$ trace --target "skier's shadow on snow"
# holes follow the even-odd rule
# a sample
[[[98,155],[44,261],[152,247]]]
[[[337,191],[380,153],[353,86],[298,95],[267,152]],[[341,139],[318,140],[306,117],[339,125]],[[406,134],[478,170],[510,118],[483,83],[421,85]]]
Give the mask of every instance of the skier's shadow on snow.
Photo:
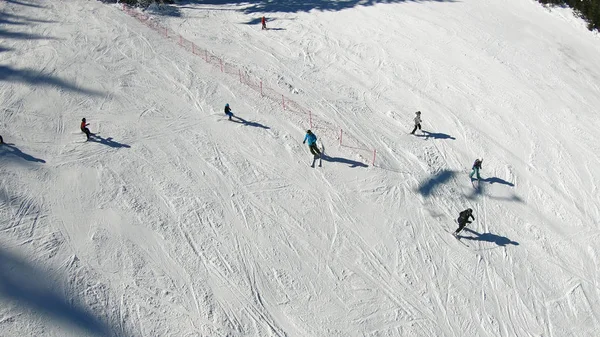
[[[0,147],[0,156],[3,156],[8,154],[16,156],[21,158],[27,161],[33,162],[46,163],[46,161],[42,159],[34,157],[19,150],[14,144],[10,143],[3,143]]]
[[[369,166],[361,162],[339,157],[331,157],[325,154],[322,154],[322,160],[329,162],[333,162],[346,164],[350,165],[351,168],[358,167],[367,167]]]
[[[114,141],[112,137],[104,138],[94,134],[93,133],[88,141],[92,142],[96,142],[110,147],[117,148],[130,148],[130,146],[126,144],[121,143]]]
[[[461,239],[465,239],[469,240],[487,242],[495,243],[496,245],[504,247],[508,245],[513,245],[517,246],[520,244],[505,237],[489,233],[479,233],[473,230],[468,228],[464,228],[464,230],[476,236],[465,236],[459,235]]]
[[[424,134],[416,134],[416,136],[425,138],[426,139],[432,138],[437,139],[447,139],[456,140],[456,138],[451,136],[447,134],[441,133],[433,133],[428,131],[422,130],[422,133]]]
[[[40,269],[16,255],[4,249],[0,249],[0,303],[5,306],[9,303],[20,311],[31,309],[31,314],[37,320],[40,314],[42,314],[59,321],[61,325],[65,323],[75,326],[91,334],[101,336],[111,336],[116,332],[99,317],[95,316],[87,309],[77,304],[78,291],[72,292],[57,291],[49,281],[56,276],[56,271],[48,272]],[[118,335],[124,335],[121,331]],[[21,316],[21,320],[26,319]]]
[[[512,183],[496,177],[487,177],[489,178],[481,179],[480,182],[486,182],[492,184],[497,183],[506,185],[511,186],[511,187],[515,185]]]
[[[499,183],[504,184],[510,186],[514,186],[514,184],[503,180],[499,178],[486,178],[479,181],[472,179],[471,180],[474,190],[465,197],[470,200],[474,200],[483,195],[487,198],[502,201],[521,202],[522,204],[523,200],[519,196],[513,193],[510,197],[500,197],[487,194],[485,192],[484,182],[495,183]]]
[[[248,121],[242,118],[237,116],[232,116],[234,117],[230,120],[233,122],[243,124],[244,126],[248,126],[261,128],[266,129],[270,129],[270,127],[266,126],[256,122]]]

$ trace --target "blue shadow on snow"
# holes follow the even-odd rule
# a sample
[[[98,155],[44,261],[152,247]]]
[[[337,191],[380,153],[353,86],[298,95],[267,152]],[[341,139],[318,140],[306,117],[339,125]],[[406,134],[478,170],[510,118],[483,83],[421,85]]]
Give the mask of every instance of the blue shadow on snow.
[[[424,134],[414,134],[418,137],[422,137],[426,140],[430,138],[437,139],[445,139],[456,140],[456,138],[451,136],[447,134],[441,133],[433,133],[428,131],[422,130],[421,132]]]
[[[420,194],[426,197],[430,196],[433,192],[438,186],[446,183],[456,175],[456,171],[446,170],[441,170],[441,171],[428,178],[428,179],[422,182],[417,189]]]
[[[0,298],[3,308],[8,301],[17,305],[17,312],[27,308],[31,311],[31,315],[37,316],[42,313],[61,322],[65,322],[89,333],[100,336],[110,336],[115,334],[107,324],[87,310],[75,304],[77,294],[72,294],[67,297],[63,294],[53,289],[49,281],[49,274],[31,265],[14,254],[0,248]],[[59,326],[65,323],[60,323]]]
[[[507,245],[513,245],[517,246],[520,244],[505,237],[489,233],[479,233],[473,230],[468,228],[464,228],[463,230],[475,235],[476,236],[465,236],[459,235],[459,237],[469,240],[487,242],[495,243],[496,245],[504,247]]]
[[[95,134],[91,134],[91,138],[87,141],[92,142],[94,142],[102,144],[110,147],[117,148],[130,148],[130,146],[126,144],[120,143],[115,141],[114,142],[112,137],[104,138],[101,137]]]
[[[42,159],[34,157],[30,155],[23,152],[11,143],[2,143],[4,144],[0,144],[0,157],[7,155],[12,155],[23,159],[27,161],[33,162],[46,163],[46,161]]]

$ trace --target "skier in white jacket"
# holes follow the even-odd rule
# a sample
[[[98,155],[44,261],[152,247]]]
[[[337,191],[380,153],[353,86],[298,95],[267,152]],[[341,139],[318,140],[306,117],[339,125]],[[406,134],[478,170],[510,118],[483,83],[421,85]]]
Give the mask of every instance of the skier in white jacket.
[[[411,133],[412,134],[414,134],[417,129],[421,130],[421,121],[422,123],[421,116],[421,112],[419,111],[416,112],[416,116],[414,119],[415,124],[414,128]]]

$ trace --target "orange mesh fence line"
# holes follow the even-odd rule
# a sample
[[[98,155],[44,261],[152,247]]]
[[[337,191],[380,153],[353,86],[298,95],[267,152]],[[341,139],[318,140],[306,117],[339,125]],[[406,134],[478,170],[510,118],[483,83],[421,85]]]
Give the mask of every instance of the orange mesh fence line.
[[[147,14],[140,12],[125,4],[121,4],[124,12],[138,20],[168,39],[173,40],[181,47],[195,55],[202,58],[205,62],[214,66],[222,72],[239,78],[239,82],[251,88],[263,97],[279,103],[283,110],[295,113],[301,116],[305,121],[304,125],[318,132],[322,138],[333,139],[338,140],[341,146],[347,148],[360,151],[359,155],[364,161],[369,161],[368,157],[372,156],[371,164],[374,166],[376,150],[369,147],[350,135],[344,133],[342,129],[325,120],[321,119],[311,111],[300,104],[286,97],[273,88],[265,85],[261,79],[252,77],[248,72],[233,64],[227,62],[220,57],[186,39],[174,31],[161,25],[155,20]]]

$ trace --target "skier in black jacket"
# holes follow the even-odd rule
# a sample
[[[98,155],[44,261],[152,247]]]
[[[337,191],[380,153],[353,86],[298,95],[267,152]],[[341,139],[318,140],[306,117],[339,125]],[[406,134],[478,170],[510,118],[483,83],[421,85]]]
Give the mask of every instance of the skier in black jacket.
[[[458,220],[459,226],[457,230],[452,235],[457,236],[462,229],[468,224],[472,222],[468,220],[470,219],[468,218],[473,218],[473,222],[475,220],[474,216],[472,214],[473,210],[469,208],[459,213],[459,217]]]

